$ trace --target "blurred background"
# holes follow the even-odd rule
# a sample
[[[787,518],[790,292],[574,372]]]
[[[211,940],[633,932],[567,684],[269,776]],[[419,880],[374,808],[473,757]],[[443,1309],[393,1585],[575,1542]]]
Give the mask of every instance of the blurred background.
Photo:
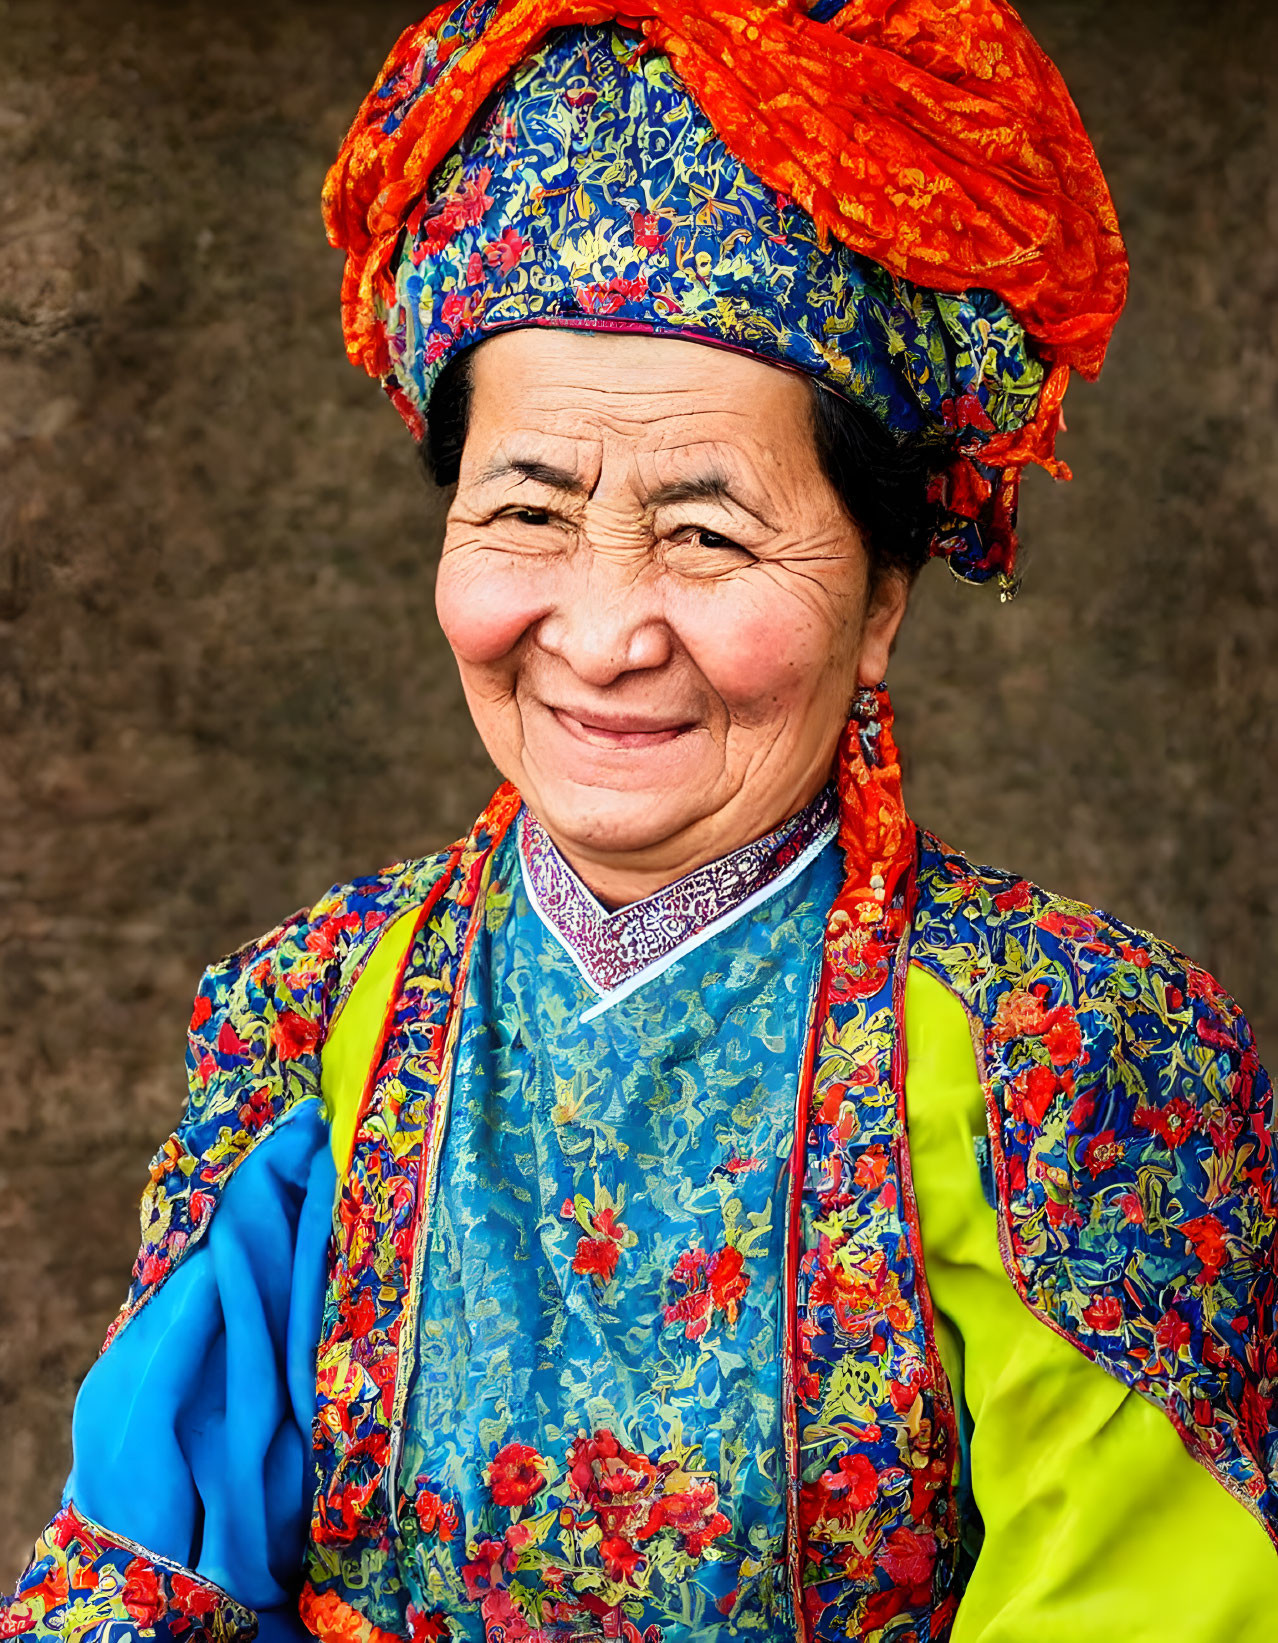
[[[424,0],[0,0],[0,1586],[9,1586],[54,1507],[68,1467],[71,1400],[125,1289],[147,1160],[181,1111],[183,1030],[200,968],[343,878],[434,847],[465,829],[493,785],[432,614],[432,576],[440,517],[397,416],[343,355],[336,302],[341,259],[325,246],[317,204],[324,169],[398,31],[420,15]],[[1267,0],[1026,0],[1022,12],[1066,75],[1110,178],[1133,255],[1133,294],[1100,385],[1072,387],[1062,451],[1078,475],[1069,487],[1032,474],[1023,505],[1027,587],[1014,605],[955,584],[939,565],[925,573],[893,673],[912,813],[957,846],[1158,931],[1211,968],[1250,1011],[1267,1056],[1278,1056],[1274,746],[1278,667],[1274,309],[1278,282],[1275,103],[1262,78],[1278,59],[1278,10]]]

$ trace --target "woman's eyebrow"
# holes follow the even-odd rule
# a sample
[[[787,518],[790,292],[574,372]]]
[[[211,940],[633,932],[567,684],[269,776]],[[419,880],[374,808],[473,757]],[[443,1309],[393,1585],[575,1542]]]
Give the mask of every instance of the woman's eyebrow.
[[[480,474],[480,484],[487,484],[513,477],[525,482],[532,482],[566,494],[583,495],[587,488],[581,479],[573,472],[536,459],[509,458],[494,462]]]
[[[691,502],[725,502],[742,509],[768,528],[776,530],[775,523],[739,495],[723,475],[714,472],[671,482],[649,493],[644,500],[649,510]]]

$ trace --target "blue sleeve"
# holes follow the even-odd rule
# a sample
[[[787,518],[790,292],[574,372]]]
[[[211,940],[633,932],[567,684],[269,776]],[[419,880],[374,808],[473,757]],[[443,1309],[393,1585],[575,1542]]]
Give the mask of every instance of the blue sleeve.
[[[314,1364],[321,1323],[335,1175],[321,1103],[302,1102],[235,1169],[206,1235],[95,1363],[79,1392],[73,1422],[74,1460],[66,1495],[83,1515],[111,1531],[194,1571],[258,1613],[261,1639],[306,1636],[295,1613],[314,1486],[310,1432],[315,1403]]]

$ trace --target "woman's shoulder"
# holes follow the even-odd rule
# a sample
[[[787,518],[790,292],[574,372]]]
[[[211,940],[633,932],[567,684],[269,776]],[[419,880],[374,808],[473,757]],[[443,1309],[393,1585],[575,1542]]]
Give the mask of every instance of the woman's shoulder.
[[[431,855],[403,860],[373,873],[331,886],[320,898],[207,967],[197,992],[196,1015],[207,1017],[238,988],[243,1006],[266,1002],[268,992],[284,998],[310,1018],[323,1014],[342,997],[371,949],[389,926],[424,904],[454,858],[455,847]]]
[[[1278,1521],[1266,1414],[1272,1394],[1259,1384],[1273,1320],[1272,1274],[1278,1219],[1272,1089],[1243,1011],[1213,978],[1171,946],[1106,913],[1049,893],[1016,875],[973,865],[929,835],[921,835],[911,929],[911,960],[940,979],[967,1009],[990,1113],[997,1202],[1006,1232],[1009,1276],[1030,1308],[1122,1380],[1167,1409],[1192,1447],[1240,1498],[1257,1501]]]
[[[1014,872],[978,865],[921,829],[911,933],[911,957],[945,982],[988,1027],[995,1045],[1008,1048],[1027,1040],[1041,1040],[1050,1066],[1074,1066],[1083,1050],[1095,1064],[1124,1052],[1146,1062],[1189,1054],[1205,1073],[1223,1055],[1234,1069],[1256,1056],[1251,1030],[1240,1007],[1213,976],[1167,942],[1103,910],[1046,890]]]
[[[152,1161],[141,1210],[142,1240],[127,1301],[111,1334],[130,1318],[206,1233],[230,1178],[246,1159],[304,1113],[323,1114],[322,1051],[332,1025],[383,936],[425,905],[456,854],[448,850],[396,863],[380,871],[332,887],[311,905],[207,968],[199,983],[187,1035],[187,1099],[181,1118]]]

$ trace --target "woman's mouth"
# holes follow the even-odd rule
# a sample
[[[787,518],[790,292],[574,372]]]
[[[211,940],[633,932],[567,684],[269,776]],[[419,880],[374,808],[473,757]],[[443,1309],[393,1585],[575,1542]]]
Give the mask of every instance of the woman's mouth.
[[[590,710],[575,711],[561,707],[551,707],[549,711],[561,727],[577,740],[596,748],[622,750],[649,748],[667,744],[695,727],[693,722],[638,714],[604,714]]]

